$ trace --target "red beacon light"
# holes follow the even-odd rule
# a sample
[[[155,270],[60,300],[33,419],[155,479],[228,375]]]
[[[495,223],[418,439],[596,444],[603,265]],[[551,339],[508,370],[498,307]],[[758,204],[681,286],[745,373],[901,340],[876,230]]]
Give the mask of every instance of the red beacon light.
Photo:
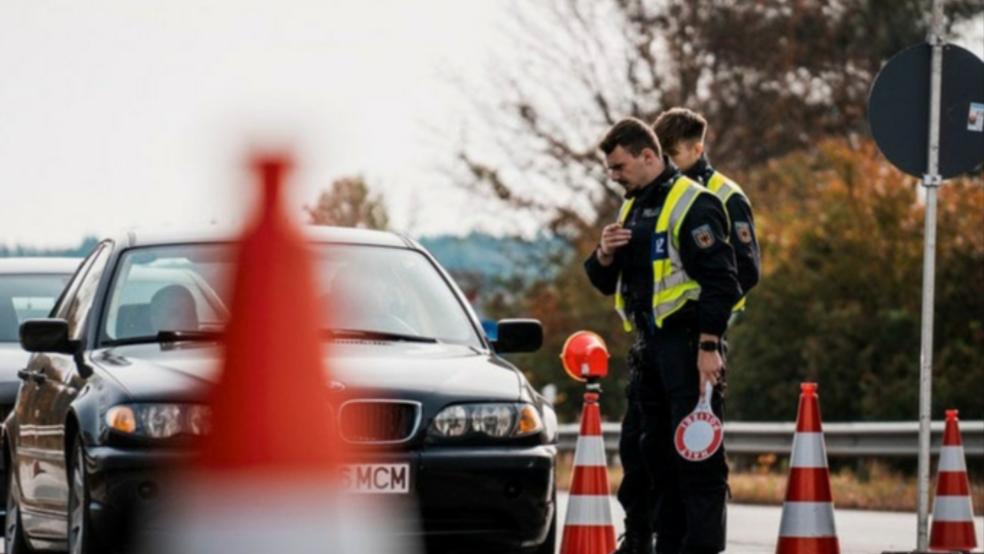
[[[608,372],[608,362],[609,354],[604,340],[598,335],[589,331],[578,331],[570,336],[564,345],[561,357],[564,369],[571,378],[578,381],[596,381],[607,376]]]

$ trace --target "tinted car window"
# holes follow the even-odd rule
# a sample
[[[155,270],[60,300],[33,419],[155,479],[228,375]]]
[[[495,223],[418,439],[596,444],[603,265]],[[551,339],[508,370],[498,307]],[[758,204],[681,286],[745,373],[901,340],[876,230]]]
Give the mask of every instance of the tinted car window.
[[[50,312],[57,298],[72,275],[42,274],[33,275],[15,274],[0,275],[0,342],[17,342],[19,326],[25,319],[46,317]]]
[[[398,248],[334,244],[312,245],[323,326],[327,329],[344,329],[429,337],[441,341],[480,347],[481,343],[464,308],[433,264],[420,252]],[[116,278],[110,293],[102,331],[103,338],[110,341],[154,336],[161,330],[197,331],[221,329],[228,317],[229,277],[233,267],[233,250],[227,245],[192,244],[188,245],[132,248],[121,256]]]

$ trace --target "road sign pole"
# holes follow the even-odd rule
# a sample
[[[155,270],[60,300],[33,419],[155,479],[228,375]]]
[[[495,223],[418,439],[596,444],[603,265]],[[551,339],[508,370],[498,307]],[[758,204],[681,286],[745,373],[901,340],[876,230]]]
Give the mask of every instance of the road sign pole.
[[[918,515],[917,550],[923,552],[928,550],[928,536],[930,467],[930,440],[934,314],[936,244],[937,232],[937,193],[941,178],[939,174],[940,108],[943,44],[943,0],[933,0],[931,28],[928,39],[932,47],[930,90],[929,125],[927,172],[923,179],[926,195],[922,306],[922,316],[920,370],[918,488]]]

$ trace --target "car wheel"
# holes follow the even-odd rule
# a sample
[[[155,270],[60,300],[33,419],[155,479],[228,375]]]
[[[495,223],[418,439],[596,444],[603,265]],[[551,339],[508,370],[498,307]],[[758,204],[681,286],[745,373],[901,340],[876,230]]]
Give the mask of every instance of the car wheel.
[[[85,463],[85,453],[80,437],[73,444],[70,457],[69,472],[70,479],[68,513],[68,538],[69,554],[93,554],[98,552],[92,531],[89,514],[89,494]]]
[[[20,515],[20,503],[19,491],[13,471],[7,471],[7,489],[5,531],[4,550],[5,554],[27,554],[31,552],[26,540],[24,533]]]

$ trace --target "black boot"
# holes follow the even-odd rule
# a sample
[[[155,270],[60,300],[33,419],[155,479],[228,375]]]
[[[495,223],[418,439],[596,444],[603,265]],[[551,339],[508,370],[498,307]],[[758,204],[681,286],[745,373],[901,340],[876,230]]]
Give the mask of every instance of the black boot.
[[[649,531],[640,532],[628,530],[619,537],[620,541],[618,547],[612,554],[653,554],[653,534]]]

